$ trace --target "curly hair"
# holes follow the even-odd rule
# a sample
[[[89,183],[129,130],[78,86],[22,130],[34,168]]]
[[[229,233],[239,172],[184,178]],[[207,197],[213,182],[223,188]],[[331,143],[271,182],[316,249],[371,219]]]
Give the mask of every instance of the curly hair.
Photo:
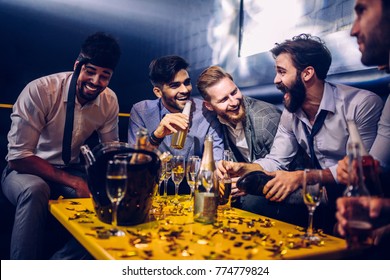
[[[277,43],[275,47],[271,51],[275,59],[279,54],[286,53],[290,54],[292,60],[295,68],[299,71],[303,71],[306,67],[311,66],[315,69],[316,74],[319,79],[324,80],[327,76],[332,60],[332,57],[330,52],[323,41],[318,37],[307,34],[301,34],[297,36],[294,36],[291,40],[287,40],[282,43]]]

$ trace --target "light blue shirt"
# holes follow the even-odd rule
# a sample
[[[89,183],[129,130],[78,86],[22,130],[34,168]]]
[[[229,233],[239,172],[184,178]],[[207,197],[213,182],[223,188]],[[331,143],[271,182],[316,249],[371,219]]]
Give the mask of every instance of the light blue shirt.
[[[206,109],[203,104],[203,100],[192,98],[193,102],[191,110],[190,121],[190,125],[186,140],[183,149],[175,149],[170,147],[172,135],[166,136],[158,148],[162,152],[168,151],[175,155],[182,155],[188,159],[191,155],[195,155],[202,157],[203,153],[204,141],[207,134],[211,134],[213,137],[213,144],[214,160],[217,161],[222,159],[224,147],[222,129],[215,113]],[[156,99],[154,100],[147,100],[136,103],[131,110],[130,114],[128,136],[128,140],[129,144],[135,144],[136,138],[136,132],[142,127],[148,130],[149,135],[157,128],[164,115],[171,113],[165,108],[160,99]]]
[[[322,127],[314,138],[314,150],[317,158],[320,164],[323,169],[329,168],[336,182],[336,174],[337,162],[343,158],[347,153],[347,147],[349,140],[349,134],[347,128],[347,120],[355,120],[357,127],[362,139],[364,147],[369,151],[376,137],[378,123],[383,106],[381,98],[374,93],[364,90],[344,85],[336,84],[325,82],[323,97],[318,111],[316,117],[321,110],[327,110],[328,114]],[[287,170],[289,165],[297,151],[299,144],[310,156],[310,152],[304,128],[305,125],[311,133],[312,126],[305,114],[300,108],[296,113],[290,113],[284,108],[272,148],[269,154],[265,158],[254,161],[268,171],[282,170]]]

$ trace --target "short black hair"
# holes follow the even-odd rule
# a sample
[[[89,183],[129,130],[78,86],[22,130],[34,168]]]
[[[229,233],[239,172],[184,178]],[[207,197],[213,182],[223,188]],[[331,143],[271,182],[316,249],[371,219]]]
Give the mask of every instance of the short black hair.
[[[278,56],[283,53],[287,53],[290,54],[292,60],[295,68],[299,71],[302,72],[306,67],[311,66],[315,69],[316,74],[319,79],[324,80],[326,78],[332,61],[332,57],[330,52],[323,41],[319,37],[313,36],[309,34],[301,34],[297,36],[294,36],[291,40],[287,40],[282,43],[277,43],[275,47],[271,51],[272,55],[273,53],[274,58]]]
[[[190,64],[180,56],[172,55],[168,55],[170,56],[165,56],[155,59],[150,63],[149,68],[149,78],[153,86],[156,86],[162,88],[163,84],[167,84],[172,81],[177,73],[182,69],[187,70]]]
[[[87,38],[82,45],[80,53],[78,60],[82,58],[88,58],[90,63],[100,67],[109,68],[114,70],[119,60],[121,53],[121,51],[117,40],[110,35],[102,32],[97,32],[87,37]]]

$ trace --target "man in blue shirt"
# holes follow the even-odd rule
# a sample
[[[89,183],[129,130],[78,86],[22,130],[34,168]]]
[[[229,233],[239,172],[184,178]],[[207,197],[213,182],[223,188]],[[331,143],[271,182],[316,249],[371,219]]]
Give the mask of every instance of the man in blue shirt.
[[[207,134],[213,135],[214,157],[214,161],[222,160],[223,150],[222,130],[214,112],[208,111],[204,106],[202,100],[191,98],[192,87],[190,78],[187,70],[189,65],[184,59],[178,56],[164,56],[152,61],[149,67],[149,77],[153,87],[153,92],[158,98],[154,100],[146,100],[136,103],[132,108],[130,114],[128,136],[128,143],[135,144],[137,131],[141,128],[146,128],[150,134],[150,143],[155,146],[162,152],[169,152],[174,155],[183,155],[187,160],[190,156],[195,155],[202,157],[204,141]],[[183,149],[175,149],[171,147],[171,143],[172,133],[178,132],[178,129],[188,129],[189,129]],[[188,99],[192,101],[191,112],[189,116],[181,113]]]

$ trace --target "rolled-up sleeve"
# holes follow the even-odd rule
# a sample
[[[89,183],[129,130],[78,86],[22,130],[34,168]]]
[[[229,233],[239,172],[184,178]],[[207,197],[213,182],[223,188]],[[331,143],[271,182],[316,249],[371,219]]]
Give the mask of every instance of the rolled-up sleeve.
[[[253,162],[260,164],[265,170],[269,171],[284,170],[288,170],[289,165],[293,160],[298,150],[298,143],[295,135],[292,129],[292,122],[293,124],[292,114],[283,111],[274,140],[270,153],[263,158],[259,159]]]
[[[38,85],[29,83],[22,91],[13,107],[13,111],[11,115],[11,119],[12,121],[10,130],[8,134],[8,151],[7,160],[12,160],[19,159],[31,156],[35,154],[35,150],[39,139],[42,128],[45,124],[45,113],[43,108],[47,107],[42,103],[46,102],[39,94]]]

